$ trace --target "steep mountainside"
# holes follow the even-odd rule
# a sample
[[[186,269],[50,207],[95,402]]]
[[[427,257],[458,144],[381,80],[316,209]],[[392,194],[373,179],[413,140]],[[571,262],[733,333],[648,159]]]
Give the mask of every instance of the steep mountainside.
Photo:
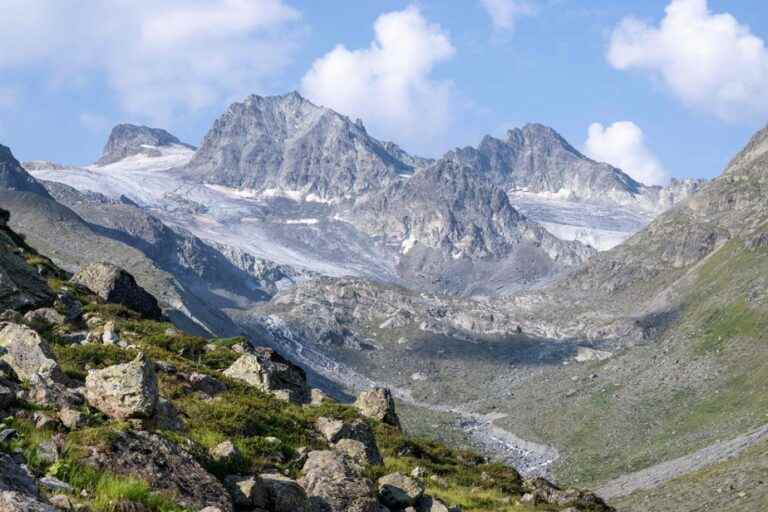
[[[0,145],[0,189],[34,193],[44,197],[48,197],[46,190],[33,178],[32,178],[15,158],[8,147]]]

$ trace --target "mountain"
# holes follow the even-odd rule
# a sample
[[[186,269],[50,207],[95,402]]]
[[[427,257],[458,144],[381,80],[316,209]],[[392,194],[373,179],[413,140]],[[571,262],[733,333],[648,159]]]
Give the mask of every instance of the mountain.
[[[232,104],[207,133],[199,150],[183,170],[185,177],[206,183],[290,197],[310,198],[319,201],[338,201],[360,195],[398,180],[400,174],[411,172],[412,166],[404,162],[388,151],[382,143],[369,136],[363,125],[333,111],[313,104],[296,93],[271,97],[249,96],[245,101]]]
[[[400,249],[399,269],[404,280],[411,283],[423,282],[424,278],[441,280],[440,290],[454,293],[496,294],[514,283],[524,286],[566,268],[577,266],[594,253],[590,248],[575,242],[563,242],[515,210],[504,192],[468,167],[448,160],[441,161],[419,170],[407,180],[394,183],[385,189],[358,200],[348,217],[341,216],[368,233],[384,237]]]
[[[119,124],[113,128],[104,149],[101,157],[97,160],[96,165],[103,166],[111,164],[130,156],[141,155],[152,157],[161,155],[161,148],[170,148],[177,147],[195,150],[194,146],[182,143],[179,139],[162,129],[126,124]]]
[[[513,205],[528,217],[540,223],[554,235],[566,240],[579,240],[601,250],[609,249],[621,242],[643,227],[658,214],[691,195],[701,186],[702,180],[673,181],[668,187],[647,186],[636,181],[622,171],[608,164],[594,161],[583,155],[553,129],[539,124],[530,124],[508,131],[506,139],[485,136],[477,148],[467,147],[448,152],[444,158],[469,166],[490,179],[507,192]]]

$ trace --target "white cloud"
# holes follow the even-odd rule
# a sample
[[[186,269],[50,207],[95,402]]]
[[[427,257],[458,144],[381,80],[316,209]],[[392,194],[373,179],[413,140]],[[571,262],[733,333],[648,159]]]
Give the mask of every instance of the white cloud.
[[[710,12],[706,0],[674,0],[666,7],[666,15],[657,27],[632,17],[625,18],[613,32],[607,56],[611,65],[620,70],[636,69],[648,72],[659,79],[688,106],[712,113],[726,121],[768,114],[768,53],[763,40],[751,33],[750,29],[729,13],[717,14]]]
[[[132,115],[157,120],[212,105],[218,101],[257,90],[267,80],[289,62],[296,43],[295,24],[301,14],[280,0],[146,0],[96,0],[88,2],[62,2],[58,0],[3,0],[3,29],[0,33],[0,69],[31,68],[44,72],[57,85],[80,85],[96,76],[114,90],[123,109]]]
[[[434,66],[451,58],[456,52],[448,36],[439,25],[429,23],[416,6],[410,6],[403,10],[383,14],[374,23],[375,39],[367,49],[350,50],[341,44],[314,62],[311,68],[302,79],[301,90],[310,99],[347,115],[364,119],[374,135],[401,141],[405,139],[422,148],[433,143],[437,135],[444,132],[452,120],[452,114],[457,102],[451,82],[436,80],[431,76]]]
[[[643,131],[634,123],[629,121],[619,121],[606,127],[599,123],[593,123],[588,130],[588,136],[584,150],[587,156],[595,160],[605,162],[621,169],[637,181],[649,185],[665,185],[669,179],[669,175],[658,160],[645,144]]]
[[[501,30],[514,30],[517,21],[522,17],[534,15],[537,9],[531,0],[481,0],[482,5],[491,17],[494,27]]]

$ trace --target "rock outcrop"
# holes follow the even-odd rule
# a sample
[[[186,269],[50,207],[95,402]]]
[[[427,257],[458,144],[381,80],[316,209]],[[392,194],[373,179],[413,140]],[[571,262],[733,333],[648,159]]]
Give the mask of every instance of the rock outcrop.
[[[297,403],[308,403],[310,399],[310,389],[307,384],[306,375],[304,370],[285,359],[272,349],[262,347],[255,349],[255,353],[248,353],[244,354],[223,372],[226,376],[243,381],[264,391],[270,393],[279,398]]]
[[[189,453],[158,435],[146,432],[129,430],[116,435],[105,448],[96,447],[85,462],[97,468],[144,480],[154,489],[175,496],[178,505],[196,510],[209,506],[219,507],[222,512],[233,512],[233,507],[230,496],[224,486],[193,459]]]
[[[62,382],[64,377],[49,345],[37,332],[23,325],[11,323],[0,324],[0,361],[7,363],[22,380],[30,381],[37,377],[49,382]]]
[[[72,282],[87,287],[108,303],[120,304],[133,310],[150,319],[159,319],[163,316],[155,298],[136,283],[134,277],[126,271],[112,264],[103,262],[97,262],[82,267],[72,278]]]
[[[153,364],[144,354],[140,353],[133,362],[112,366],[99,370],[91,370],[86,377],[86,397],[89,404],[111,417],[117,419],[142,418],[150,418],[155,413],[158,402],[158,393],[157,382]]]
[[[312,512],[376,512],[378,508],[372,483],[367,479],[361,476],[342,454],[332,451],[313,451],[308,454],[308,458],[302,469],[302,478],[298,481],[306,491]]]
[[[400,428],[400,421],[396,412],[394,399],[390,390],[386,388],[376,388],[360,393],[355,402],[355,406],[363,416]]]

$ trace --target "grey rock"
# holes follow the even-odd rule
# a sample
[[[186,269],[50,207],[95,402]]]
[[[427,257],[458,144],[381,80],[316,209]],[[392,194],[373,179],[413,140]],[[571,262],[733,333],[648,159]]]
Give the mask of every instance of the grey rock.
[[[30,192],[45,197],[49,197],[48,193],[42,185],[27,172],[15,158],[8,147],[0,145],[0,189],[22,192]]]
[[[39,484],[50,491],[55,492],[70,492],[74,489],[70,485],[54,477],[49,476],[45,476],[39,480]]]
[[[438,499],[430,496],[422,496],[416,503],[414,506],[417,512],[450,512],[448,507],[444,503]]]
[[[379,498],[383,504],[391,508],[400,509],[414,505],[421,498],[424,493],[424,487],[422,483],[399,473],[392,473],[379,478],[378,482],[379,492]]]
[[[57,510],[50,505],[41,501],[36,498],[16,492],[10,491],[0,491],[0,509],[4,512],[57,512]]]
[[[86,378],[86,397],[90,405],[98,409],[105,414],[115,419],[142,418],[150,418],[155,412],[159,398],[156,378],[153,365],[142,352],[135,359],[128,363],[112,366],[99,370],[90,370]]]
[[[225,384],[219,380],[208,375],[194,372],[188,376],[188,380],[193,390],[202,392],[210,396],[215,396],[227,390],[227,388]]]
[[[103,262],[99,262],[83,266],[72,278],[72,282],[85,286],[102,298],[105,302],[124,305],[150,319],[159,319],[163,316],[155,298],[145,290],[137,284],[133,276],[124,270],[114,265]]]
[[[218,444],[210,449],[209,453],[213,460],[220,462],[230,462],[240,456],[239,452],[231,441],[227,440]]]
[[[84,415],[80,411],[69,408],[63,408],[58,412],[58,416],[62,424],[69,430],[76,430],[85,425],[86,421]]]
[[[309,512],[311,509],[305,490],[296,481],[282,475],[275,473],[264,473],[259,475],[265,485],[267,492],[267,509],[271,512]]]
[[[230,496],[222,484],[195,461],[192,455],[173,443],[156,434],[130,430],[116,434],[108,447],[92,447],[90,455],[82,462],[98,469],[105,470],[146,481],[154,490],[175,496],[176,503],[185,508],[196,510],[209,506],[219,507],[223,512],[234,512]]]
[[[358,396],[354,405],[363,416],[369,418],[400,428],[400,421],[396,412],[394,399],[390,390],[386,388],[377,388],[371,390],[362,392]]]
[[[48,343],[35,331],[23,325],[6,323],[0,331],[0,352],[4,352],[0,357],[0,361],[6,362],[13,370],[20,379],[29,381],[35,376],[39,376],[47,381],[56,382],[62,382],[64,377]]]
[[[339,420],[335,420],[323,417],[319,417],[316,421],[315,426],[319,433],[320,432],[331,445],[335,445],[345,439],[361,442],[365,449],[366,463],[375,465],[380,464],[384,461],[379,452],[375,437],[372,430],[366,421],[358,419],[350,422],[346,422]]]
[[[67,319],[54,308],[40,308],[38,309],[27,312],[24,316],[25,321],[31,323],[39,322],[51,325],[58,325],[63,324]]]
[[[305,490],[311,504],[310,511],[315,512],[377,512],[377,503],[372,483],[358,473],[354,466],[350,464],[344,455],[331,451],[313,451],[308,454],[308,458],[302,469],[302,478],[298,481]]]
[[[229,475],[224,480],[224,484],[232,497],[235,507],[250,507],[267,508],[267,490],[261,478],[257,476],[247,476]]]
[[[298,403],[309,403],[309,389],[304,370],[285,359],[272,349],[266,348],[258,348],[254,354],[244,354],[233,363],[224,373],[228,377],[241,380],[266,392],[271,393],[279,398]]]

